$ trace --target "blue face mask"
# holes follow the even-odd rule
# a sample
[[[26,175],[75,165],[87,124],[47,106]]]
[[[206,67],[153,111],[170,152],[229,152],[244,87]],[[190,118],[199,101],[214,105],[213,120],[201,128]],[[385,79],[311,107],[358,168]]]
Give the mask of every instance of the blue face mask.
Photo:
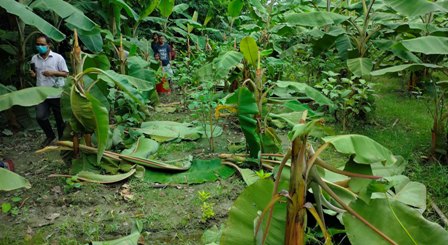
[[[43,54],[47,53],[48,49],[48,48],[49,47],[45,46],[36,45],[36,48],[39,54],[43,55]]]

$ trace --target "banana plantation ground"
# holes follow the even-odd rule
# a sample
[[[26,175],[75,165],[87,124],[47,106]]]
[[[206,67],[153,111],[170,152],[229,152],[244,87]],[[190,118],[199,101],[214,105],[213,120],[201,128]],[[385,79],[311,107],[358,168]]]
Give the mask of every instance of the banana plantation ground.
[[[13,160],[16,165],[16,172],[30,180],[32,188],[28,190],[20,190],[3,194],[0,198],[1,203],[11,203],[13,211],[0,214],[0,244],[84,244],[90,241],[112,240],[130,234],[136,221],[142,222],[142,231],[141,244],[206,244],[213,240],[213,233],[210,238],[201,238],[206,230],[218,230],[225,222],[233,202],[244,189],[246,184],[237,173],[228,178],[201,184],[159,184],[142,181],[136,178],[108,185],[88,183],[82,183],[78,188],[61,177],[48,177],[54,173],[61,174],[68,173],[68,169],[58,152],[35,154],[43,137],[37,126],[27,122],[27,129],[9,136],[2,135],[2,148],[0,154]],[[370,136],[396,153],[404,156],[409,162],[406,172],[412,180],[422,182],[427,186],[430,199],[444,212],[448,211],[447,191],[448,187],[448,167],[439,164],[427,162],[428,137],[432,122],[427,121],[427,100],[405,95],[400,89],[400,82],[395,79],[384,78],[375,80],[375,86],[379,92],[377,99],[378,103],[375,114],[366,126],[352,128],[347,132],[362,133]],[[209,153],[207,140],[172,142],[163,144],[158,153],[162,158],[171,155],[181,156],[190,154],[200,159],[215,159],[220,152],[229,152],[228,147],[245,137],[234,124],[223,124],[224,131],[222,135],[216,138],[216,153]],[[192,120],[180,104],[175,104],[176,112],[153,111],[151,117],[155,120],[165,120],[188,122]],[[207,202],[212,203],[213,215],[204,221],[201,206],[200,192],[206,192],[210,196]],[[428,200],[428,208],[423,215],[431,220],[445,225]],[[178,96],[174,94],[163,98],[162,105],[177,102]],[[328,153],[327,158],[339,159],[337,153]]]

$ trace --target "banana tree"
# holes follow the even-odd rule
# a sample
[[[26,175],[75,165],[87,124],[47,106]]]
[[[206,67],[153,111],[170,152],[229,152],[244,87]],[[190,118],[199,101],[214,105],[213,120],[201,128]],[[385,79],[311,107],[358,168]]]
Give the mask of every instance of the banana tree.
[[[370,138],[360,135],[345,135],[321,137],[322,143],[315,151],[309,137],[320,133],[321,120],[306,121],[306,111],[300,124],[296,125],[288,135],[293,144],[289,150],[277,164],[274,180],[261,180],[249,186],[234,203],[219,244],[303,244],[313,241],[328,244],[340,242],[331,237],[331,224],[327,221],[337,214],[342,217],[343,225],[351,244],[363,244],[367,241],[372,244],[413,244],[424,243],[445,244],[448,240],[448,232],[438,225],[422,218],[421,212],[425,207],[425,187],[421,184],[411,181],[406,177],[399,174],[403,171],[402,162],[387,149]],[[335,167],[335,164],[322,159],[322,152],[331,147],[341,154],[348,156],[348,161],[341,167]],[[320,229],[321,237],[313,237],[317,228]],[[310,194],[315,199],[309,199]],[[412,196],[416,198],[402,198]],[[310,223],[316,224],[314,228]]]

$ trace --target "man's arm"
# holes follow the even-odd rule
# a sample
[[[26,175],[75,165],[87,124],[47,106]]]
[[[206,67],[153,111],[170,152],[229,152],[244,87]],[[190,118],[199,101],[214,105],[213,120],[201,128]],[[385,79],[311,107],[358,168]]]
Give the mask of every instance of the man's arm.
[[[69,73],[68,70],[68,68],[64,59],[62,56],[60,56],[57,65],[57,71],[48,70],[43,72],[42,74],[45,76],[63,77],[67,77]]]

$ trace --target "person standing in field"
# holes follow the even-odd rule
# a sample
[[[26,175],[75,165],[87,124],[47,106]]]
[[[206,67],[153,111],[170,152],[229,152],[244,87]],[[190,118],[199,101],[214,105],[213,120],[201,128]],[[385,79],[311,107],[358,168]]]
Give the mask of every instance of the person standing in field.
[[[153,52],[154,57],[157,52],[157,50],[159,35],[157,33],[153,33],[152,38],[153,39],[151,43],[151,47],[153,51]]]
[[[171,51],[172,52],[171,48],[166,42],[165,44],[165,40],[164,36],[159,36],[158,39],[158,44],[156,47],[156,52],[154,53],[158,53],[161,61],[162,63],[162,68],[163,72],[167,74],[170,81],[174,74],[170,64]]]
[[[36,77],[36,86],[55,87],[60,87],[64,86],[65,80],[69,73],[65,60],[60,54],[51,51],[50,46],[50,40],[45,34],[39,34],[35,41],[35,47],[38,53],[33,56],[31,60],[31,70],[30,72],[32,77]],[[56,137],[49,120],[50,113],[52,111],[55,118],[57,128],[58,138],[61,139],[65,125],[61,112],[60,99],[60,95],[52,97],[49,97],[41,103],[36,106],[36,120],[46,135],[46,139],[42,142],[41,147],[48,146]]]

